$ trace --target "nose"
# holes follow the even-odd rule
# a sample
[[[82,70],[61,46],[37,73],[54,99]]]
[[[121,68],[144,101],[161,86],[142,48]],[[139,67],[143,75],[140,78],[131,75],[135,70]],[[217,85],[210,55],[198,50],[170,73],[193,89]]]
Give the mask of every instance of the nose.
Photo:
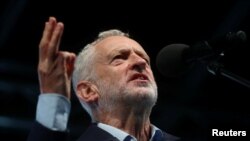
[[[130,69],[134,70],[138,72],[141,72],[146,69],[146,67],[147,63],[145,59],[144,59],[138,55],[137,54],[133,54],[132,56],[131,54],[131,64]]]

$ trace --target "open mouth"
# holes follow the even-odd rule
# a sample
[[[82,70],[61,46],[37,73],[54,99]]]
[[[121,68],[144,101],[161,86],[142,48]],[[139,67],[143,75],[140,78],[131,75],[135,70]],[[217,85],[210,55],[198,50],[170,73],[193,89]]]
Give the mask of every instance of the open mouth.
[[[149,80],[147,76],[143,74],[139,73],[135,73],[137,74],[132,75],[130,79],[128,80],[130,81],[139,80],[144,81],[148,81]]]

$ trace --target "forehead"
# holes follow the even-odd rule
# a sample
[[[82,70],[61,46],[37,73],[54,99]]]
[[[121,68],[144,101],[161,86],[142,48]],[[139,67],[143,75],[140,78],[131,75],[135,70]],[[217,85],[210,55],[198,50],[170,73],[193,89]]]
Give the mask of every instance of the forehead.
[[[123,36],[111,36],[104,39],[98,43],[96,45],[97,51],[99,51],[99,53],[109,53],[113,51],[118,51],[122,49],[132,49],[134,51],[140,52],[146,54],[146,53],[142,47],[139,43],[127,37]]]

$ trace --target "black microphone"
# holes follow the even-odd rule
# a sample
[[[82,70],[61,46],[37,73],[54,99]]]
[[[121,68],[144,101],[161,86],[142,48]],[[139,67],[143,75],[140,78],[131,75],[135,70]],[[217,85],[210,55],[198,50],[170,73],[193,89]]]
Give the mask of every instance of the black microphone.
[[[199,61],[209,62],[210,61],[221,55],[221,57],[224,53],[229,51],[235,48],[240,46],[247,40],[246,33],[242,31],[237,31],[239,32],[233,33],[230,32],[223,36],[217,37],[208,41],[201,41],[191,46],[184,44],[172,44],[168,45],[161,50],[158,54],[156,60],[156,65],[160,73],[167,77],[175,77],[180,76],[185,73],[193,66],[194,62]]]

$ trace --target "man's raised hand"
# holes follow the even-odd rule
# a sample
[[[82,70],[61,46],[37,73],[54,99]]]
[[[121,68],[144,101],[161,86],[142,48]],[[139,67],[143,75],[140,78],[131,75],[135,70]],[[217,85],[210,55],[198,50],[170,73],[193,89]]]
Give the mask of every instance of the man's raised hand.
[[[39,59],[38,70],[40,89],[41,93],[57,93],[66,96],[69,100],[70,98],[71,78],[74,67],[74,63],[76,56],[75,54],[70,52],[64,51],[59,51],[59,47],[64,28],[64,26],[62,22],[57,22],[55,17],[50,17],[48,21],[45,23],[45,27],[43,33],[42,38],[39,45]]]

